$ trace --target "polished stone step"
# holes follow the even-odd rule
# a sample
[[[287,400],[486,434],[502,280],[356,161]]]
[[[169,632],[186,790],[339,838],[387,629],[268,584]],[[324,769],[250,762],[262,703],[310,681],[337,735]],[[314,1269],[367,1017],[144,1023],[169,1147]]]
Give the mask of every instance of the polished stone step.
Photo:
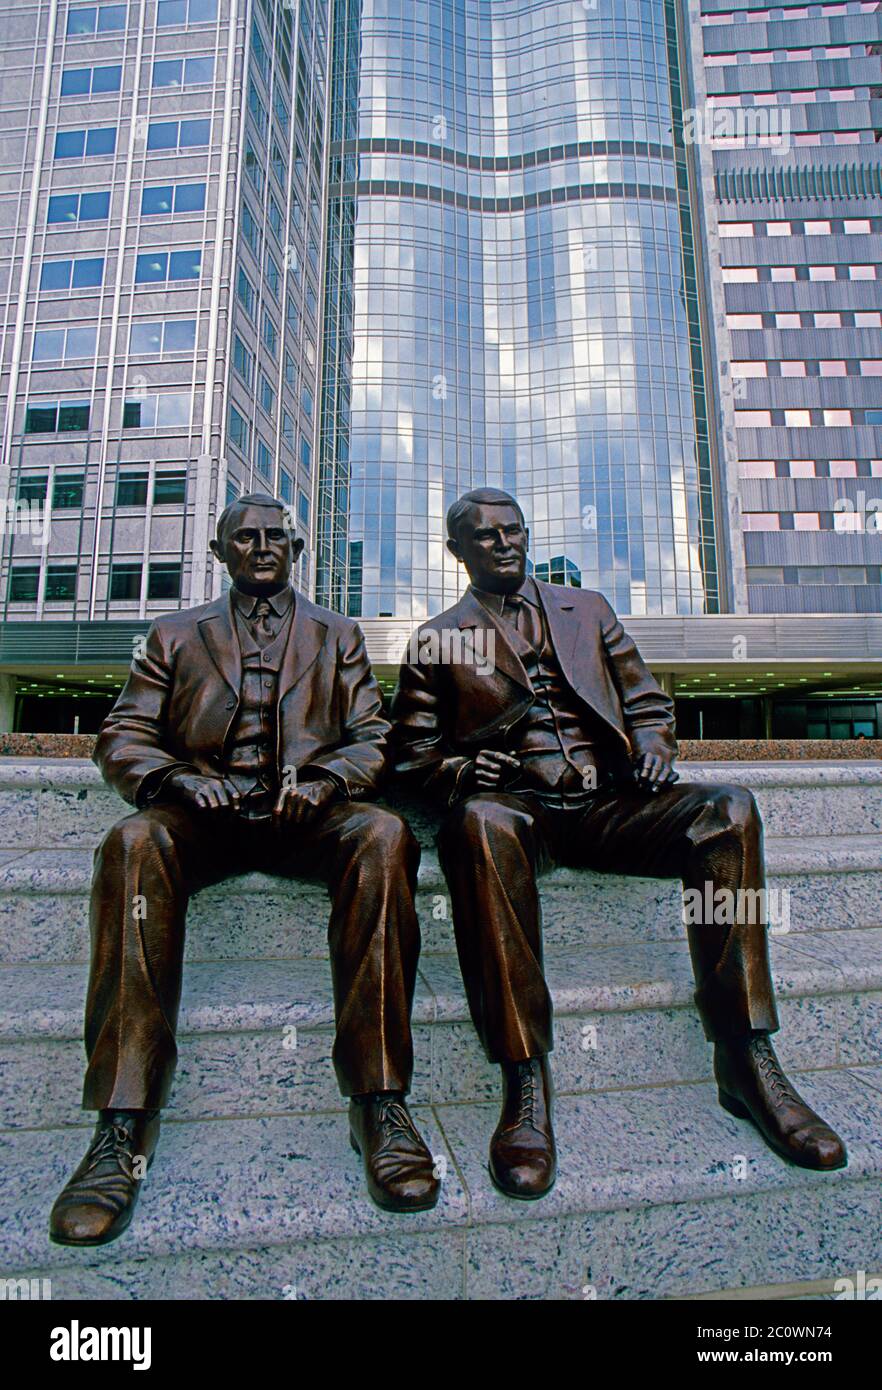
[[[179,1031],[179,1062],[169,1114],[183,1118],[332,1110],[342,1107],[331,1062],[333,1015],[330,970],[325,960],[191,963],[185,972]],[[692,1003],[692,973],[685,942],[622,947],[549,948],[545,966],[555,1008],[554,1084],[560,1094],[709,1079],[713,1058]],[[782,1026],[778,1041],[783,1064],[792,1069],[823,1069],[882,1063],[882,928],[773,938],[771,952]],[[81,1039],[85,973],[83,965],[20,964],[0,966],[0,1128],[82,1123],[79,1106],[84,1058]],[[498,1097],[499,1071],[485,1060],[470,1022],[456,958],[426,955],[421,961],[414,1007],[415,1103],[467,1102]]]
[[[878,762],[818,762],[786,763],[679,763],[680,777],[686,781],[725,782],[748,787],[755,793],[769,836],[850,835],[882,832],[882,769]],[[88,760],[0,758],[0,847],[94,847],[107,828],[131,809],[103,784],[96,767]],[[424,845],[432,842],[434,821],[416,802],[399,799]]]
[[[192,960],[325,956],[329,906],[323,885],[249,874],[194,895],[188,914],[187,955]],[[772,924],[773,933],[790,934],[882,924],[882,835],[766,839],[768,885],[788,911]],[[92,864],[92,853],[84,848],[0,851],[0,961],[75,961],[88,959],[88,895]],[[595,945],[683,939],[682,901],[678,882],[557,868],[543,878],[541,888],[546,942],[550,945],[579,946],[588,938]],[[424,850],[420,871],[418,904],[426,954],[454,950],[450,903],[434,850]]]
[[[496,1110],[487,1104],[417,1107],[416,1117],[445,1176],[436,1211],[402,1217],[380,1212],[367,1198],[342,1113],[167,1123],[133,1226],[116,1244],[89,1252],[54,1247],[44,1234],[51,1201],[81,1155],[88,1130],[34,1130],[0,1135],[0,1257],[5,1277],[48,1277],[54,1299],[235,1298],[296,1299],[654,1299],[736,1288],[826,1280],[877,1267],[882,1117],[882,1068],[799,1076],[800,1089],[848,1139],[851,1160],[848,1169],[824,1175],[793,1168],[769,1152],[750,1125],[721,1111],[711,1084],[665,1086],[560,1098],[556,1119],[561,1168],[556,1188],[540,1203],[514,1203],[494,1191],[486,1171],[486,1149]]]

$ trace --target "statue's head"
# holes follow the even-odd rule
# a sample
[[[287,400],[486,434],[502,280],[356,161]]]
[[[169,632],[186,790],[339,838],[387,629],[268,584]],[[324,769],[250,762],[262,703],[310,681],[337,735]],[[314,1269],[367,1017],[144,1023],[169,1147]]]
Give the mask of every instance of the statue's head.
[[[227,569],[234,586],[245,593],[256,595],[268,595],[279,591],[289,583],[292,568],[300,555],[305,542],[292,531],[289,510],[285,503],[269,494],[256,492],[246,494],[233,501],[218,517],[216,538],[210,542],[210,550]]]
[[[448,550],[466,567],[471,583],[484,591],[503,594],[514,592],[525,579],[529,536],[521,509],[515,498],[500,489],[483,488],[464,493],[447,512]]]

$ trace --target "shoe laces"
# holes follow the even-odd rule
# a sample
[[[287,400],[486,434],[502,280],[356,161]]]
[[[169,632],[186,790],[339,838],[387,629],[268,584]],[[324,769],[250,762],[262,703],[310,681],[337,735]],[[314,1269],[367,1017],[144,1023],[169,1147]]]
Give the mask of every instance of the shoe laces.
[[[518,1063],[519,1100],[518,1113],[515,1123],[517,1127],[528,1125],[535,1128],[536,1078],[534,1069],[529,1061]]]
[[[129,1177],[133,1177],[133,1137],[125,1127],[117,1124],[111,1124],[103,1128],[93,1144],[89,1154],[89,1171],[93,1170],[102,1162],[106,1160],[115,1161],[122,1172]]]
[[[390,1144],[398,1134],[412,1140],[419,1141],[410,1116],[402,1101],[387,1099],[382,1099],[379,1106],[378,1119],[383,1131],[384,1143]]]
[[[753,1049],[758,1071],[774,1096],[782,1099],[799,1100],[792,1086],[782,1071],[770,1040],[766,1037],[760,1037],[755,1040]]]

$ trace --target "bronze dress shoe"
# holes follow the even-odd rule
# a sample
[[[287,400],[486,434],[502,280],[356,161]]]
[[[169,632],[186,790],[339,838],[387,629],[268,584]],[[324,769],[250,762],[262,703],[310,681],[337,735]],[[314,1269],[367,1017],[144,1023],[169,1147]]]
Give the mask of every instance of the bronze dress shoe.
[[[50,1217],[50,1237],[55,1243],[78,1246],[105,1245],[123,1233],[132,1219],[144,1174],[135,1160],[146,1160],[145,1172],[152,1162],[158,1138],[160,1122],[158,1111],[101,1111],[88,1152],[54,1203]]]
[[[556,1150],[552,1124],[552,1086],[547,1058],[543,1056],[514,1063],[503,1063],[503,1105],[501,1117],[490,1144],[489,1172],[496,1187],[505,1194],[523,1200],[537,1200],[551,1190],[556,1178]]]
[[[369,1193],[374,1202],[384,1210],[395,1212],[417,1212],[433,1208],[437,1202],[441,1184],[435,1170],[435,1161],[416,1129],[402,1092],[379,1092],[351,1097],[349,1114],[351,1146],[362,1157]]]
[[[806,1103],[793,1087],[782,1070],[768,1034],[759,1033],[730,1043],[717,1042],[715,1049],[714,1070],[719,1089],[719,1100],[724,1109],[737,1117],[751,1120],[772,1149],[788,1160],[802,1167],[819,1170],[833,1170],[847,1165],[847,1153],[843,1141]]]

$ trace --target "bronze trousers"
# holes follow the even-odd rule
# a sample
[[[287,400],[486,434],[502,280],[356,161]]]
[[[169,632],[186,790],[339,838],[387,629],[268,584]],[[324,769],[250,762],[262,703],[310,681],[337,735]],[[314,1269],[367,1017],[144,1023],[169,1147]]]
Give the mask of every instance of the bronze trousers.
[[[447,815],[439,834],[439,852],[451,896],[457,948],[472,1018],[489,1060],[498,1062],[519,1060],[548,1053],[553,1047],[552,1006],[544,975],[540,901],[537,878],[556,863],[620,874],[681,879],[685,888],[745,890],[764,888],[763,825],[752,793],[736,786],[683,783],[651,795],[629,787],[598,791],[582,809],[548,810],[534,799],[500,792],[470,796]],[[766,919],[717,925],[712,919],[687,928],[697,990],[695,999],[707,1037],[715,1041],[757,1030],[776,1030],[778,1023],[769,966]]]
[[[285,877],[308,877],[326,881],[331,904],[329,935],[336,1023],[333,1059],[342,1094],[409,1089],[412,1070],[411,1010],[420,942],[414,899],[420,851],[408,826],[396,813],[366,801],[333,802],[305,829],[276,830],[267,821],[207,818],[178,805],[156,804],[126,817],[113,826],[96,851],[91,900],[91,965],[86,1007],[85,1039],[88,1061],[83,1100],[84,1109],[155,1109],[167,1103],[176,1063],[176,1029],[181,990],[186,912],[190,895],[197,889],[253,869]],[[247,911],[261,913],[260,897],[247,900]]]

